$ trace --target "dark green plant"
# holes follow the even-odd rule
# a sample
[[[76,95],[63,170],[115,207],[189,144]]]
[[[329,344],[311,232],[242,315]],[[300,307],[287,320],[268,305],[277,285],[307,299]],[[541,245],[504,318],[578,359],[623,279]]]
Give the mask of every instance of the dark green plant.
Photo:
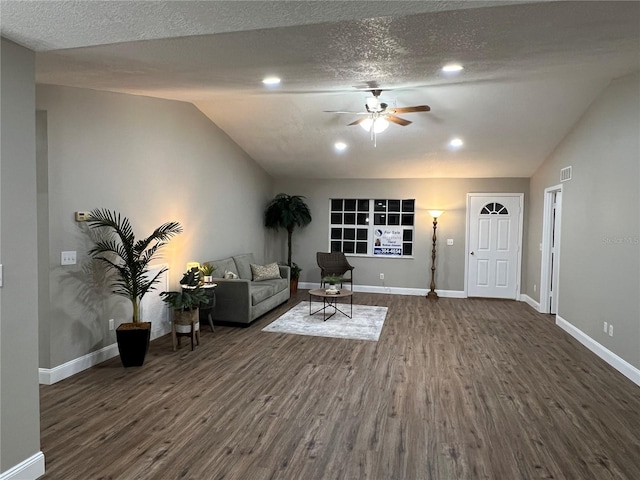
[[[154,290],[160,276],[168,270],[165,266],[153,277],[149,276],[149,263],[156,258],[161,248],[166,245],[172,237],[182,232],[182,226],[177,222],[168,222],[155,229],[152,234],[145,238],[136,240],[128,218],[115,211],[110,211],[106,209],[93,209],[87,222],[91,228],[99,228],[104,229],[104,236],[88,253],[91,257],[104,263],[109,270],[113,270],[117,274],[111,284],[113,293],[128,298],[133,305],[132,323],[139,323],[139,302],[148,291]]]
[[[197,267],[192,267],[190,270],[183,274],[183,278],[181,279],[179,283],[184,286],[188,286],[193,287],[200,285],[200,269]]]
[[[291,196],[280,192],[275,198],[270,201],[265,210],[265,227],[273,229],[283,228],[287,230],[288,238],[288,250],[287,265],[292,267],[291,252],[292,254],[292,234],[295,227],[303,227],[311,223],[312,219],[309,208],[304,201],[305,196]]]
[[[340,283],[342,283],[343,277],[338,275],[328,275],[323,278],[324,283],[329,283],[330,285],[334,285]]]
[[[210,300],[205,291],[199,288],[195,288],[193,289],[184,289],[180,291],[175,291],[161,292],[160,295],[164,301],[175,310],[181,310],[185,311],[192,310],[198,307],[200,303],[208,304]]]
[[[297,278],[299,278],[300,274],[300,272],[303,270],[294,262],[292,262],[292,264],[290,268],[291,270],[291,277],[292,279]]]

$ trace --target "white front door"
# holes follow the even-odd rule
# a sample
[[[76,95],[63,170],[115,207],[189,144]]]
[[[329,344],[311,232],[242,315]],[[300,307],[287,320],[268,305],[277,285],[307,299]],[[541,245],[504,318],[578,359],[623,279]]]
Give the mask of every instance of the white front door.
[[[467,227],[468,236],[467,251],[467,294],[471,297],[480,297],[516,299],[518,295],[521,259],[522,217],[523,194],[468,194]]]

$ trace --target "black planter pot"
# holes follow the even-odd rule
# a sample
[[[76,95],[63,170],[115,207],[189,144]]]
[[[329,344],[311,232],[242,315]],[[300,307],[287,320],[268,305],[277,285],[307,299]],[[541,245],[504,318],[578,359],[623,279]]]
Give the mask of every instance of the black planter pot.
[[[133,324],[122,324],[117,328],[116,333],[118,348],[122,364],[126,367],[142,366],[149,348],[151,327],[151,322],[143,322],[132,327]]]

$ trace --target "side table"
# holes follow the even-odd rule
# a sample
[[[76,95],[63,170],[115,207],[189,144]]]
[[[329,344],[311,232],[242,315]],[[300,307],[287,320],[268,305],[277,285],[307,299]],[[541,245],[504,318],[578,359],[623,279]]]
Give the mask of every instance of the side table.
[[[214,332],[214,326],[212,316],[213,309],[215,308],[216,302],[215,288],[217,287],[217,283],[206,283],[198,287],[203,290],[209,299],[209,303],[200,303],[199,308],[199,321],[205,321],[211,326],[211,331]],[[183,284],[182,289],[193,289],[197,287],[184,286]]]

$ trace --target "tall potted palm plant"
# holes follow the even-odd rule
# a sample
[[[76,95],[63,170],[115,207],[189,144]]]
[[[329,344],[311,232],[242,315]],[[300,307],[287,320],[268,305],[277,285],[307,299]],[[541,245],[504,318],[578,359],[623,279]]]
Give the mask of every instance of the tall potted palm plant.
[[[275,229],[283,228],[287,230],[288,247],[287,266],[292,267],[292,235],[295,227],[303,227],[311,223],[312,219],[309,207],[304,201],[305,197],[296,195],[291,196],[284,193],[280,193],[273,199],[268,204],[265,211],[265,227]],[[294,269],[292,268],[292,293],[297,292],[297,276],[299,276],[300,269],[296,266],[295,289],[294,286]]]
[[[103,229],[101,238],[89,252],[90,256],[104,263],[108,269],[115,273],[111,285],[113,293],[128,298],[132,305],[132,321],[121,324],[116,331],[118,347],[122,363],[125,367],[142,365],[149,346],[151,322],[141,322],[139,308],[140,302],[146,293],[155,289],[161,275],[168,270],[165,266],[153,276],[149,276],[149,265],[157,256],[159,251],[174,236],[182,232],[182,226],[177,222],[168,222],[155,229],[148,237],[136,240],[129,219],[117,212],[104,209],[93,209],[87,222],[91,228]]]

